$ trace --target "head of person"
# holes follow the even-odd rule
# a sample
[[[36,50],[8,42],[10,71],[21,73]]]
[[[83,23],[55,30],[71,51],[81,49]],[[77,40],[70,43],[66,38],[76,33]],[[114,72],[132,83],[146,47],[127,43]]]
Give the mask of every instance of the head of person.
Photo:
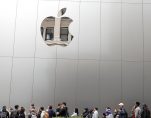
[[[23,107],[21,107],[20,110],[21,113],[24,113],[25,112],[25,108]]]
[[[34,107],[36,105],[32,104],[31,103],[31,107]]]
[[[120,109],[124,107],[124,103],[119,103],[119,107]]]
[[[43,111],[44,111],[44,107],[40,107],[40,110]]]
[[[106,115],[107,114],[103,113],[103,117],[106,117]]]
[[[88,112],[90,110],[88,108],[84,108],[84,112]]]
[[[65,106],[66,106],[66,102],[61,103]]]
[[[136,102],[136,107],[140,106],[140,102]]]
[[[52,106],[50,105],[49,104],[48,109],[52,109]]]
[[[106,109],[106,115],[112,114],[111,109],[112,108],[108,107]]]
[[[78,108],[75,108],[75,114],[76,112],[78,116],[79,114]]]
[[[7,106],[3,106],[2,109],[3,112],[5,112],[7,108],[5,107]]]
[[[12,106],[11,108],[10,106],[9,111],[12,112],[13,110]]]
[[[98,108],[96,107],[95,106],[94,111],[98,111]]]
[[[60,108],[61,106],[61,104],[59,102],[57,107]]]
[[[147,110],[148,108],[148,107],[145,103],[143,106],[143,110]]]
[[[15,105],[14,107],[16,111],[17,110],[19,109],[19,105]]]
[[[89,112],[91,115],[93,113],[94,109],[90,109]]]

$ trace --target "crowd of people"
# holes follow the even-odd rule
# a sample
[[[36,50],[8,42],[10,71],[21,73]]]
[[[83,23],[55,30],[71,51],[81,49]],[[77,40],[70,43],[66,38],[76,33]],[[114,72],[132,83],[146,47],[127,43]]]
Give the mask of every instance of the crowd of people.
[[[38,110],[36,109],[34,104],[31,104],[30,109],[29,107],[29,112],[30,113],[26,114],[25,109],[24,107],[20,107],[19,105],[15,105],[14,108],[10,107],[8,111],[6,107],[7,106],[3,106],[1,110],[0,111],[0,118],[26,118],[26,116],[29,118],[44,118],[61,117],[76,117],[91,118],[125,118],[129,118],[126,110],[123,103],[118,104],[119,106],[119,108],[114,110],[114,112],[112,111],[110,107],[107,107],[103,113],[101,117],[99,115],[98,108],[91,108],[93,109],[84,108],[84,110],[82,114],[79,114],[78,108],[75,108],[73,113],[70,116],[69,114],[67,104],[64,102],[60,104],[59,103],[56,109],[53,109],[53,108],[50,104],[46,110],[44,107],[40,107]],[[132,109],[132,111],[130,117],[131,118],[151,118],[150,115],[150,111],[147,105],[145,103],[141,108],[139,102],[136,102],[136,103]]]

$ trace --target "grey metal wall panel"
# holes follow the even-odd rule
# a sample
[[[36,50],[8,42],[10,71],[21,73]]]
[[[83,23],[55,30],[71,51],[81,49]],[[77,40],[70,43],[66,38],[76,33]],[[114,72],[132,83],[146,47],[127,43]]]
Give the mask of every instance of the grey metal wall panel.
[[[100,41],[100,5],[97,3],[82,2],[80,6],[80,30],[79,47],[79,58],[82,59],[99,59]]]
[[[144,18],[143,16],[144,22],[144,60],[147,61],[151,61],[151,45],[150,47],[151,43],[151,39],[150,41],[151,37],[151,32],[150,34],[151,28],[151,13],[150,15],[151,9],[151,4],[144,4],[143,9],[143,14]]]
[[[121,85],[121,62],[115,61],[108,61],[104,62],[105,61],[101,62],[100,68],[101,72],[100,73],[101,81],[100,85],[101,85],[100,89],[101,95],[101,105],[103,106],[100,106],[102,111],[104,111],[106,107],[111,107],[112,109],[113,110],[118,107],[119,102],[121,101],[121,96],[122,98],[121,93],[122,92]]]
[[[0,82],[1,80],[0,85],[0,93],[2,94],[1,97],[0,104],[3,105],[7,105],[8,107],[9,103],[9,100],[10,86],[11,77],[11,73],[12,59],[8,57],[9,58],[3,57],[1,57],[0,60]]]
[[[123,4],[122,9],[122,33],[123,51],[123,60],[130,61],[142,61],[143,59],[143,40],[142,23],[142,5],[140,4]]]
[[[55,79],[55,63],[56,61],[52,59],[36,59],[35,63],[34,80],[33,98],[33,102],[34,102],[36,106],[44,106],[46,109],[48,105],[51,104],[53,105],[54,103],[54,95]]]
[[[131,110],[136,101],[142,102],[143,100],[143,63],[139,62],[125,62],[123,65],[123,73],[122,71],[123,75],[122,85],[123,87],[123,102],[127,105],[125,105],[129,113],[130,113]]]
[[[36,23],[37,17],[37,5],[38,1],[36,0],[31,0],[33,1],[27,0],[22,0],[18,2],[17,15],[16,24],[15,39],[15,43],[14,56],[17,57],[34,57],[35,45],[36,32],[36,28],[37,22]],[[30,5],[29,3],[30,1]],[[39,26],[38,27],[39,29]]]
[[[25,106],[23,107],[29,108],[31,102],[32,96],[32,89],[33,79],[33,75],[34,59],[32,58],[17,58],[15,59],[14,59],[13,63],[12,80],[11,87],[10,102],[11,106],[13,106],[17,104],[21,105],[19,106]]]
[[[4,0],[6,1],[1,1],[0,8],[0,19],[1,17],[0,24],[0,40],[1,38],[0,42],[1,40],[0,47],[0,56],[11,56],[13,55],[13,51],[14,35],[15,24],[16,10],[17,0],[11,1],[13,0]]]
[[[97,61],[89,60],[81,60],[80,62],[79,60],[78,75],[77,92],[77,103],[79,108],[83,108],[88,107],[88,108],[99,107],[99,94],[100,96],[98,89],[99,72],[99,63]]]
[[[120,3],[114,4],[116,3],[105,3],[101,4],[101,60],[116,60],[120,61],[121,59],[121,5]]]
[[[75,60],[57,60],[56,78],[56,82],[55,97],[55,105],[57,105],[59,103],[66,102],[69,108],[69,112],[71,113],[75,110],[73,109],[75,106],[76,90],[77,90],[76,85],[77,84],[76,82],[77,74],[76,76],[77,66],[77,61]]]

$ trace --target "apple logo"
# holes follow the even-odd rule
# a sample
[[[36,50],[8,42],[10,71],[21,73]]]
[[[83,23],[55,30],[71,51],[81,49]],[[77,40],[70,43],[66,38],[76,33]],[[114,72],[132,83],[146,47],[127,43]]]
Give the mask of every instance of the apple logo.
[[[54,16],[47,17],[42,21],[41,26],[41,34],[43,39],[48,46],[57,45],[65,46],[69,45],[69,44],[72,40],[73,39],[73,35],[69,32],[69,26],[73,20],[68,17],[62,17],[66,12],[66,8],[62,8],[58,13],[57,17],[52,17]]]

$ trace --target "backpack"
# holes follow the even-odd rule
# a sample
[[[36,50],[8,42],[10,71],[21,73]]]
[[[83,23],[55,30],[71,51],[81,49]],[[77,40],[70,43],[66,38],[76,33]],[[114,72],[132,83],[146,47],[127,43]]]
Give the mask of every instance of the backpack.
[[[0,118],[6,118],[7,116],[7,112],[1,112],[0,114]]]
[[[49,116],[48,112],[45,112],[44,114],[44,118],[49,118]]]

